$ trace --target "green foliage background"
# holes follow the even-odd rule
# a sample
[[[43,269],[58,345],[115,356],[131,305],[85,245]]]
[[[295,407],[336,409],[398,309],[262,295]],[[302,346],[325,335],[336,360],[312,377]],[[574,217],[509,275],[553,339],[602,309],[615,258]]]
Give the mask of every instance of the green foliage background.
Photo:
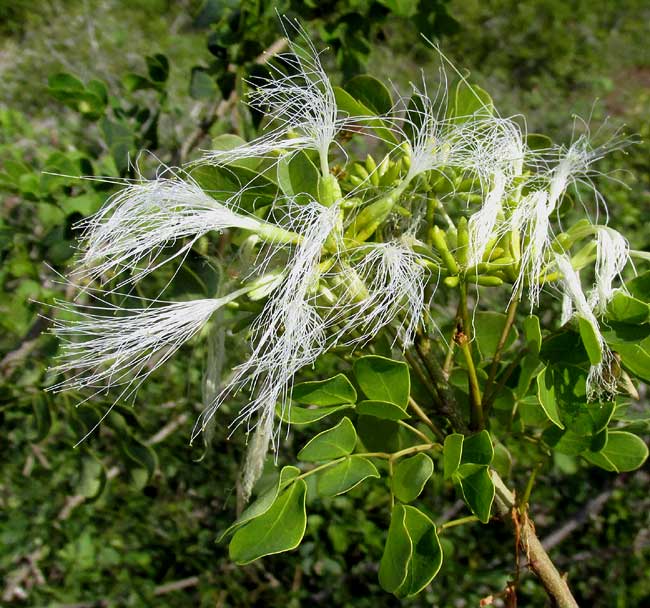
[[[254,59],[280,36],[275,9],[301,17],[320,46],[332,47],[331,67],[340,82],[366,69],[403,90],[421,69],[433,80],[436,57],[419,32],[439,41],[442,51],[491,94],[503,115],[524,113],[531,131],[549,133],[562,142],[570,140],[572,112],[591,118],[594,131],[608,115],[610,123],[647,140],[609,158],[600,168],[620,179],[597,179],[597,185],[610,204],[613,225],[623,231],[636,249],[650,250],[650,122],[650,8],[646,2],[495,0],[488,2],[382,0],[276,2],[125,0],[0,2],[0,282],[0,405],[2,466],[0,476],[0,562],[2,605],[13,606],[391,606],[400,603],[379,589],[377,571],[385,535],[385,495],[358,490],[310,506],[307,537],[298,550],[237,568],[228,560],[227,547],[214,540],[234,519],[236,508],[235,478],[245,448],[241,435],[226,439],[232,412],[221,411],[210,448],[187,447],[191,426],[200,409],[203,348],[190,345],[142,387],[134,408],[117,408],[85,443],[72,448],[111,403],[102,396],[75,409],[82,396],[43,394],[57,343],[41,331],[48,326],[46,303],[66,295],[59,278],[75,251],[75,221],[97,210],[112,190],[105,183],[49,175],[124,176],[134,173],[124,159],[146,149],[139,166],[146,174],[158,161],[177,164],[198,127],[202,146],[219,133],[236,131],[246,138],[255,133],[256,118],[235,105],[211,121],[220,100],[243,92],[234,76],[250,75]],[[542,538],[562,525],[561,517],[577,515],[589,500],[607,494],[606,505],[550,553],[560,568],[566,569],[581,605],[639,607],[650,594],[650,506],[647,468],[617,478],[564,456],[539,473],[533,514]],[[515,558],[508,531],[492,525],[483,529],[453,528],[442,537],[447,558],[433,586],[405,606],[476,606],[481,598],[504,589]],[[464,509],[442,485],[429,484],[426,504],[444,521]],[[215,279],[197,254],[182,277],[181,290],[200,294]],[[281,449],[280,460],[292,461],[309,437],[296,428]],[[544,605],[539,588],[525,575],[520,584],[523,605]],[[59,72],[74,74],[80,82],[48,80]]]

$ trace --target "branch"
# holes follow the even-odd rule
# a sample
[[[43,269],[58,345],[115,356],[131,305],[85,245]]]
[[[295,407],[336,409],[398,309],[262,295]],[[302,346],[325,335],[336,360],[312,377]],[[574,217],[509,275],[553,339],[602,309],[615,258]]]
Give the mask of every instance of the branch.
[[[158,596],[191,587],[197,586],[199,583],[199,576],[193,576],[187,578],[163,584],[154,588],[154,595]]]
[[[492,470],[491,476],[495,486],[495,501],[497,513],[508,520],[512,520],[517,529],[518,546],[524,551],[528,561],[528,566],[540,580],[550,598],[554,600],[559,608],[578,608],[578,604],[572,594],[564,577],[560,574],[548,555],[537,536],[532,522],[525,513],[521,515],[517,510],[513,493],[507,488],[496,471]]]

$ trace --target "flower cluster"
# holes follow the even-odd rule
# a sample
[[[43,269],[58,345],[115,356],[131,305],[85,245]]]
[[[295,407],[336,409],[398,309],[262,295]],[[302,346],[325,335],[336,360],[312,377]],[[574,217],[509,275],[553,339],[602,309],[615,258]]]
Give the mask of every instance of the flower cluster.
[[[268,113],[268,132],[257,140],[224,150],[209,151],[191,165],[132,183],[113,196],[99,213],[84,223],[84,252],[75,276],[81,281],[96,282],[111,293],[123,286],[132,286],[173,258],[183,258],[201,237],[214,232],[242,235],[236,240],[251,266],[219,297],[183,302],[129,298],[143,305],[139,308],[115,306],[88,286],[83,294],[99,304],[59,304],[74,320],[57,320],[55,330],[64,340],[62,363],[55,370],[65,376],[56,389],[121,387],[118,399],[130,398],[141,382],[205,326],[223,317],[216,312],[245,301],[261,303],[261,308],[248,330],[250,353],[210,400],[193,430],[195,439],[224,401],[243,391],[247,398],[234,423],[256,431],[249,455],[248,492],[270,444],[277,445],[276,408],[288,412],[294,375],[334,347],[361,347],[388,326],[402,347],[409,344],[430,309],[430,299],[441,282],[452,287],[462,281],[485,285],[512,284],[512,299],[527,295],[531,308],[538,305],[542,286],[558,280],[564,295],[564,323],[575,315],[592,326],[603,356],[588,374],[591,395],[614,391],[607,368],[612,358],[600,333],[598,319],[615,293],[613,284],[628,261],[627,242],[612,229],[588,223],[555,235],[553,222],[572,183],[589,179],[592,164],[602,153],[581,136],[567,149],[531,150],[520,119],[499,117],[481,90],[461,81],[468,111],[448,101],[446,79],[433,100],[416,88],[384,113],[354,114],[337,105],[337,94],[309,41],[303,35],[303,46],[294,43],[270,80],[254,89],[250,100]],[[341,136],[372,136],[371,147],[387,149],[383,162],[355,162],[343,149]],[[596,241],[595,253],[573,260],[570,247],[586,237]],[[205,175],[235,175],[241,187],[219,190]],[[594,286],[584,293],[578,270],[594,261]],[[262,182],[276,186],[275,195],[257,202],[256,194]],[[336,155],[344,167],[331,168]]]

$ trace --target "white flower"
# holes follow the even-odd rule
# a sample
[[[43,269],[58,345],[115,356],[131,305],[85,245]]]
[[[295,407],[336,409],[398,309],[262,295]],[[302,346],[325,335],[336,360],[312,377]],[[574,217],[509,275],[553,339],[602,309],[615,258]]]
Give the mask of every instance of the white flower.
[[[570,299],[575,310],[574,315],[579,317],[590,325],[596,338],[601,355],[600,362],[590,367],[586,386],[588,399],[597,399],[604,395],[608,396],[616,393],[616,380],[611,371],[611,366],[613,362],[613,354],[606,343],[600,330],[598,323],[583,291],[578,273],[573,269],[570,259],[563,255],[557,255],[555,259],[559,270],[562,274],[565,297]]]
[[[232,201],[219,202],[207,194],[194,181],[184,181],[175,177],[148,180],[130,185],[114,195],[98,213],[83,222],[86,249],[81,261],[82,267],[77,270],[77,275],[97,278],[110,271],[130,271],[131,275],[121,281],[120,285],[138,280],[174,257],[186,254],[199,238],[211,231],[221,231],[227,228],[240,228],[256,231],[263,225],[262,221],[238,211]],[[162,261],[157,260],[164,247],[186,238],[187,242]]]
[[[306,365],[313,363],[326,347],[326,326],[314,305],[315,290],[320,273],[318,269],[322,248],[339,220],[339,211],[336,206],[325,208],[314,201],[300,208],[296,208],[293,223],[302,225],[303,240],[296,248],[288,262],[283,280],[272,293],[263,310],[251,328],[253,349],[249,359],[235,368],[232,377],[219,395],[202,414],[193,431],[192,439],[196,438],[225,399],[245,387],[249,388],[254,395],[251,401],[243,407],[234,423],[235,427],[245,421],[249,430],[257,425],[267,425],[274,419],[276,402],[287,407],[293,378],[296,372]],[[279,428],[271,434],[271,441],[275,442]]]
[[[595,310],[596,314],[604,314],[608,304],[614,294],[613,282],[618,277],[629,260],[629,246],[625,238],[619,232],[607,227],[601,227],[597,234],[597,254],[595,270],[595,285],[589,296],[589,305]]]
[[[300,35],[302,45],[290,41],[291,52],[279,55],[279,59],[288,67],[288,74],[271,64],[274,76],[262,85],[251,82],[250,103],[270,116],[275,127],[272,131],[242,146],[225,151],[207,151],[199,162],[218,165],[231,163],[246,158],[258,158],[274,154],[279,151],[289,152],[304,149],[312,149],[318,151],[324,176],[328,173],[328,151],[342,127],[351,122],[348,118],[339,118],[334,92],[328,77],[320,61],[320,57],[306,33],[298,24],[292,25]]]
[[[506,178],[502,172],[498,171],[494,174],[494,181],[492,189],[488,192],[483,205],[480,210],[471,216],[468,223],[469,239],[468,265],[473,266],[481,262],[488,243],[493,237],[493,233],[497,223],[497,217],[502,208],[502,202],[505,194]]]
[[[521,200],[511,216],[511,226],[514,231],[521,231],[523,247],[521,254],[519,275],[513,288],[513,294],[518,293],[524,282],[528,281],[528,293],[531,310],[539,304],[539,296],[541,292],[541,285],[540,280],[542,272],[548,262],[547,255],[552,235],[549,215],[552,211],[549,201],[548,193],[542,189],[529,194]]]
[[[424,293],[428,271],[418,263],[419,258],[410,249],[398,242],[365,244],[357,249],[364,254],[358,262],[351,264],[350,270],[355,274],[362,291],[355,294],[349,291],[342,295],[340,301],[332,306],[330,323],[341,323],[341,328],[338,333],[337,343],[363,345],[396,319],[400,320],[398,335],[405,346],[412,342],[417,327],[424,317],[426,307]],[[343,317],[339,322],[336,316]]]
[[[172,356],[178,349],[198,332],[218,309],[245,293],[244,288],[219,299],[206,299],[176,303],[169,303],[159,306],[153,301],[148,308],[131,309],[108,304],[96,297],[100,305],[80,305],[62,302],[57,302],[59,310],[72,316],[72,320],[58,317],[53,320],[53,332],[63,341],[62,362],[53,368],[53,373],[72,374],[48,390],[92,389],[99,393],[117,387],[123,387],[114,402],[131,399],[145,379]],[[89,433],[110,413],[110,409]]]

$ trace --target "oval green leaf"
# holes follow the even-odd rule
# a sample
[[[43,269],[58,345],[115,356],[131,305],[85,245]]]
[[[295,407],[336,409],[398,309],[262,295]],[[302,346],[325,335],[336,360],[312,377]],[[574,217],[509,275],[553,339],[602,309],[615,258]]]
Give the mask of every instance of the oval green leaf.
[[[356,409],[357,413],[361,415],[367,415],[382,419],[391,420],[402,420],[407,419],[411,416],[406,411],[397,405],[389,402],[382,401],[364,400],[357,404]]]
[[[586,452],[583,455],[588,461],[606,470],[614,472],[624,472],[636,470],[643,465],[648,456],[648,448],[641,438],[634,434],[623,431],[610,431],[608,434],[607,442],[604,448],[598,452]]]
[[[226,537],[245,524],[267,512],[272,506],[281,490],[288,486],[300,473],[300,469],[292,466],[287,466],[282,468],[276,483],[271,486],[267,491],[263,493],[242,512],[239,518],[224,531],[218,538],[219,543]]]
[[[487,429],[473,435],[465,437],[462,446],[461,464],[469,463],[485,465],[491,464],[494,454],[494,449],[490,435]]]
[[[564,426],[560,419],[556,398],[555,380],[552,368],[544,367],[537,376],[537,390],[538,402],[549,420],[559,428],[564,430]]]
[[[460,465],[462,456],[464,437],[462,434],[455,433],[445,436],[443,452],[443,475],[444,479],[449,479],[457,470]]]
[[[590,321],[580,316],[577,316],[580,337],[587,352],[591,365],[598,365],[602,360],[602,350],[597,330]]]
[[[488,467],[484,465],[464,464],[459,467],[454,477],[460,487],[464,499],[469,508],[479,519],[483,524],[489,521],[491,508],[495,493],[494,485],[488,471]]]
[[[353,404],[346,404],[333,406],[315,407],[302,407],[295,405],[291,405],[283,410],[279,404],[276,407],[276,413],[282,421],[294,425],[307,425],[318,421],[336,412],[354,407]]]
[[[607,310],[607,318],[612,321],[623,322],[633,324],[639,324],[647,322],[650,316],[650,306],[646,303],[621,291],[617,291],[608,305]]]
[[[276,554],[296,548],[300,543],[304,535],[307,520],[305,502],[307,487],[305,481],[298,478],[288,489],[278,496],[271,507],[262,515],[252,520],[236,531],[230,543],[229,548],[230,558],[239,565],[243,565],[267,555]]]
[[[410,390],[410,375],[406,363],[375,355],[369,355],[356,360],[354,364],[354,374],[361,389],[369,400],[384,401],[396,404],[403,409],[407,407]]]
[[[319,493],[324,496],[333,496],[345,493],[352,489],[368,478],[380,478],[378,470],[372,462],[366,458],[359,456],[351,456],[334,466],[325,470],[322,474],[319,475],[317,488]]]
[[[392,480],[392,490],[395,496],[403,503],[408,503],[416,499],[421,493],[426,483],[430,478],[434,470],[434,464],[431,458],[422,452],[412,457],[400,460],[394,469]]]
[[[346,376],[342,374],[338,374],[326,380],[318,381],[310,381],[297,384],[293,387],[292,400],[297,403],[321,406],[328,406],[355,403],[357,398],[357,394],[355,389]]]
[[[357,434],[353,425],[349,418],[344,417],[337,425],[327,430],[323,431],[311,439],[300,451],[297,456],[298,460],[305,461],[320,461],[336,459],[351,454],[355,447],[357,439]]]
[[[397,504],[393,510],[387,540],[380,564],[379,579],[381,587],[401,598],[412,597],[425,588],[438,573],[442,564],[443,556],[435,524],[423,513],[414,507]]]

